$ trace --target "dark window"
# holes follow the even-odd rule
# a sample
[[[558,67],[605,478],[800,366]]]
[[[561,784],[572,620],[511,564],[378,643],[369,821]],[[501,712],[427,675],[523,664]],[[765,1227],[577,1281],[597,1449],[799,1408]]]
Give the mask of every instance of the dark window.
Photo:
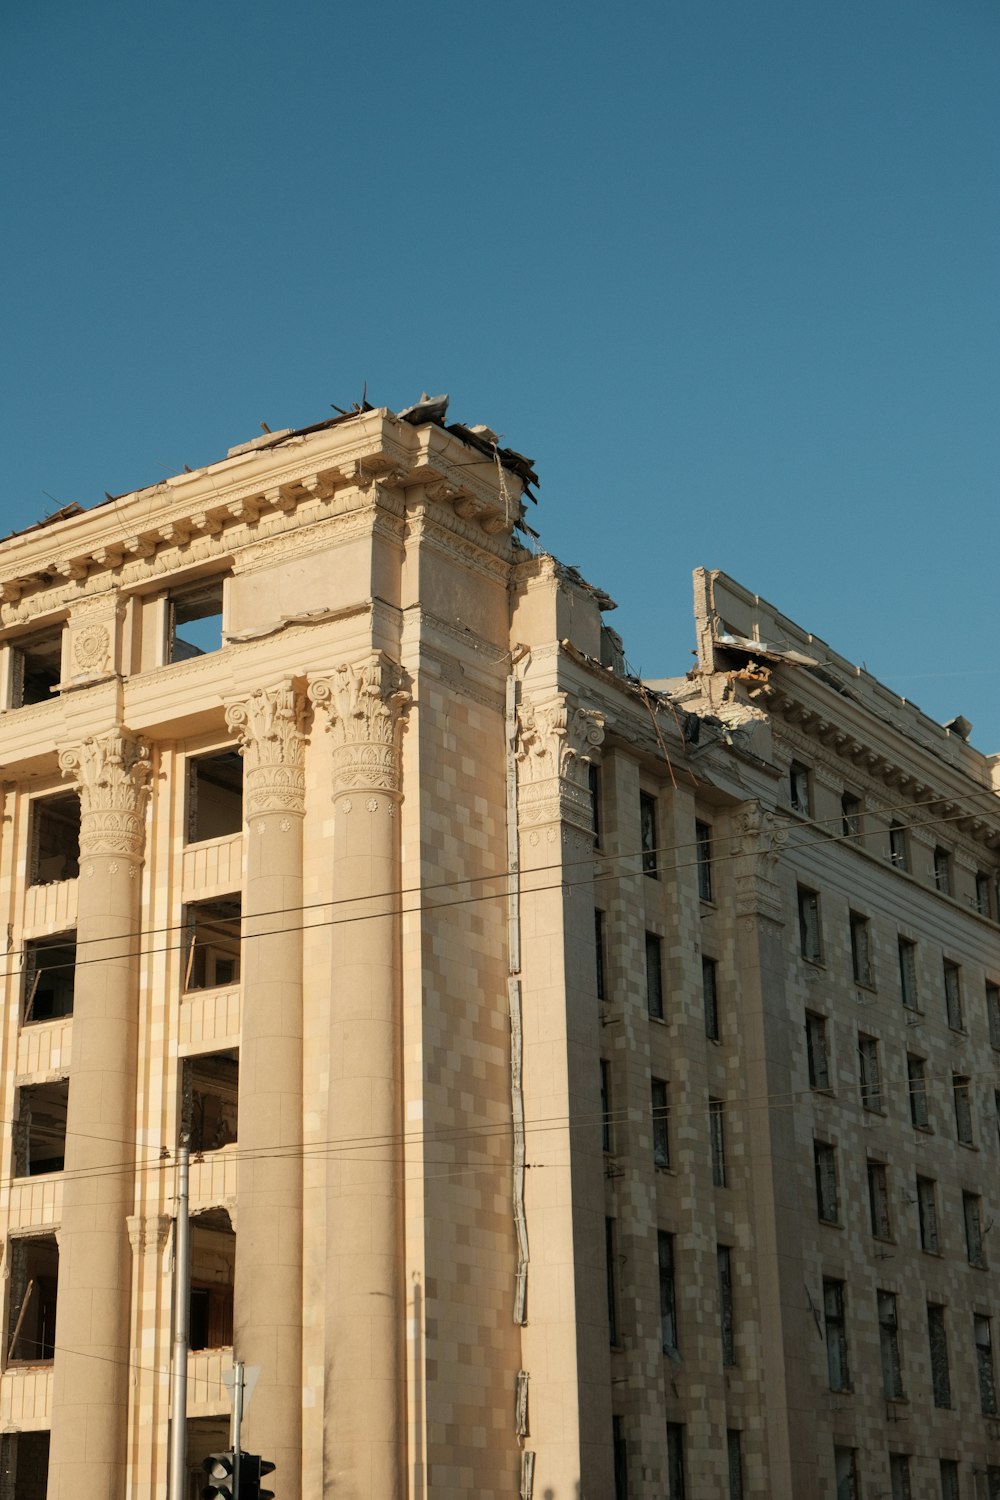
[[[600,843],[601,823],[601,798],[600,793],[601,787],[600,768],[593,762],[588,762],[588,788],[590,800],[592,833],[595,848],[599,847]]]
[[[181,1136],[187,1136],[192,1153],[200,1153],[216,1150],[236,1142],[238,1127],[239,1060],[237,1052],[233,1049],[191,1056],[183,1060],[182,1071]]]
[[[607,999],[606,981],[604,913],[595,907],[594,917],[595,921],[595,983],[597,998],[602,1002]]]
[[[695,823],[698,888],[700,900],[713,901],[712,840],[712,831],[709,824],[699,821]]]
[[[233,1298],[236,1240],[228,1213],[223,1209],[216,1208],[191,1218],[190,1349],[227,1348],[233,1342]]]
[[[46,1021],[71,1015],[73,1011],[76,957],[76,933],[68,932],[25,943],[24,976],[24,1024]]]
[[[712,1179],[714,1186],[725,1187],[727,1175],[726,1163],[725,1124],[725,1102],[717,1098],[709,1098],[709,1113]]]
[[[882,1162],[868,1161],[867,1168],[871,1229],[873,1237],[883,1240],[892,1239],[889,1203],[888,1174],[886,1165]]]
[[[790,768],[790,777],[789,786],[791,807],[796,811],[804,816],[809,816],[811,808],[810,785],[810,774],[808,768],[798,762],[793,762]]]
[[[648,1014],[651,1018],[660,1019],[664,1018],[662,967],[662,943],[660,937],[646,931],[645,940],[647,1006]]]
[[[810,962],[820,962],[822,957],[818,893],[799,886],[798,893],[798,905],[800,948],[801,956]]]
[[[720,1039],[718,999],[717,964],[715,960],[703,956],[702,961],[703,998],[705,1029],[706,1037],[716,1041]]]
[[[942,847],[936,847],[933,854],[933,867],[935,887],[941,894],[952,895],[952,857],[949,851]]]
[[[613,1218],[606,1216],[605,1224],[606,1272],[609,1333],[609,1342],[613,1348],[619,1345],[618,1313],[617,1308],[616,1241],[615,1222]]]
[[[744,1494],[741,1433],[738,1429],[727,1429],[727,1448],[729,1491],[729,1500],[743,1500]]]
[[[834,1450],[836,1487],[836,1500],[861,1500],[858,1479],[856,1456],[856,1450],[837,1446]]]
[[[927,1317],[933,1400],[935,1407],[946,1409],[951,1407],[950,1372],[945,1315],[945,1309],[942,1305],[927,1303]]]
[[[64,1167],[67,1111],[69,1084],[68,1078],[51,1082],[18,1088],[13,1131],[14,1153],[14,1175],[18,1177],[40,1175],[62,1171]]]
[[[926,1063],[924,1058],[913,1054],[907,1054],[908,1093],[910,1106],[911,1122],[916,1128],[929,1129],[929,1116],[926,1083]]]
[[[228,750],[191,758],[188,762],[187,842],[195,843],[240,833],[243,821],[243,759],[235,750]]]
[[[957,1461],[948,1459],[940,1459],[940,1470],[941,1500],[961,1500],[960,1494],[958,1465]],[[998,1481],[996,1492],[989,1491],[988,1500],[1000,1500],[1000,1469],[995,1469]]]
[[[944,960],[943,971],[947,1021],[950,1028],[957,1031],[964,1030],[961,985],[961,971],[959,965],[949,960]]]
[[[658,870],[658,853],[657,808],[656,798],[647,793],[640,793],[640,838],[642,871],[656,879]]]
[[[677,1330],[674,1246],[674,1235],[660,1230],[657,1236],[661,1321],[661,1340],[663,1351],[676,1356],[679,1346]]]
[[[909,1456],[905,1454],[893,1453],[889,1455],[891,1492],[891,1500],[912,1500],[912,1493],[910,1479]]]
[[[864,1109],[875,1112],[882,1110],[881,1078],[878,1039],[859,1033],[858,1043],[859,1081],[861,1100]]]
[[[601,1112],[602,1126],[602,1147],[605,1153],[612,1152],[612,1133],[611,1110],[610,1077],[610,1063],[606,1060],[600,1059],[600,1068]]]
[[[627,1444],[624,1431],[624,1419],[620,1416],[613,1416],[612,1421],[614,1478],[614,1488],[615,1500],[628,1500],[628,1477]]]
[[[11,674],[10,707],[15,708],[51,701],[61,682],[63,626],[59,625],[37,634],[11,641]]]
[[[685,1429],[684,1424],[670,1422],[666,1423],[667,1448],[667,1500],[687,1500],[685,1447]]]
[[[830,1085],[827,1045],[827,1024],[826,1017],[807,1011],[805,1021],[808,1074],[810,1087],[814,1089],[828,1089]]]
[[[37,885],[77,878],[79,871],[79,848],[81,817],[80,799],[76,793],[66,793],[37,799],[32,803],[30,840],[29,879],[31,884]]]
[[[991,889],[991,881],[989,875],[982,871],[978,871],[975,877],[975,898],[976,910],[982,915],[989,918],[992,914]]]
[[[903,1388],[899,1342],[896,1294],[879,1289],[876,1294],[879,1326],[883,1395],[888,1399],[903,1399]]]
[[[874,979],[872,959],[871,932],[869,920],[853,911],[850,915],[850,931],[853,977],[856,983],[869,988],[874,986]]]
[[[823,1304],[829,1387],[835,1391],[848,1391],[851,1387],[845,1313],[845,1285],[842,1281],[823,1279]]]
[[[990,1044],[995,1049],[1000,1049],[1000,986],[993,982],[987,981],[985,987],[985,994]]]
[[[974,1315],[974,1332],[981,1411],[985,1415],[997,1416],[997,1404],[991,1331],[991,1320],[988,1316]]]
[[[938,1254],[940,1250],[936,1201],[936,1182],[932,1179],[918,1175],[916,1181],[917,1207],[921,1249],[927,1253]]]
[[[907,829],[901,824],[893,822],[889,829],[890,860],[893,866],[902,871],[909,871],[910,866]]]
[[[668,1167],[670,1162],[668,1085],[664,1079],[652,1078],[651,1085],[652,1129],[654,1162],[658,1167]]]
[[[8,1432],[0,1436],[0,1471],[5,1485],[1,1492],[6,1500],[44,1500],[48,1484],[50,1437],[49,1431],[29,1431]]]
[[[188,904],[185,914],[185,942],[183,955],[183,988],[187,991],[233,985],[240,981],[240,954],[241,898],[235,895],[225,898]]]
[[[918,991],[916,957],[916,943],[911,940],[901,937],[898,942],[899,962],[902,1003],[905,1008],[913,1010],[918,1009]]]
[[[838,1223],[839,1211],[836,1172],[835,1148],[826,1142],[814,1141],[814,1158],[818,1216],[821,1222]]]
[[[846,791],[841,798],[842,822],[842,831],[845,838],[858,839],[862,832],[862,803],[859,797]]]
[[[964,1191],[962,1195],[963,1207],[963,1218],[968,1261],[970,1265],[981,1268],[986,1268],[981,1213],[981,1200],[979,1195]]]
[[[223,578],[211,577],[171,590],[167,597],[167,645],[166,660],[170,663],[184,661],[219,650],[222,644],[223,595]]]
[[[12,1237],[9,1242],[9,1362],[50,1363],[54,1357],[59,1260],[58,1244],[55,1235]]]
[[[731,1247],[719,1245],[717,1249],[717,1268],[719,1292],[721,1344],[723,1365],[728,1367],[736,1365],[732,1264]]]
[[[967,1075],[952,1074],[952,1081],[957,1140],[969,1146],[974,1144],[971,1102],[971,1080]]]

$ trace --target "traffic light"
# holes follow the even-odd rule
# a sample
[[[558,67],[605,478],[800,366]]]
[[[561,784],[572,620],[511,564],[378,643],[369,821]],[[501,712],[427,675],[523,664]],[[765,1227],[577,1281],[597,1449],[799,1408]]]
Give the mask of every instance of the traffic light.
[[[236,1481],[236,1465],[235,1454],[231,1449],[221,1453],[211,1454],[202,1461],[202,1467],[210,1480],[202,1490],[202,1500],[230,1500],[237,1494]]]
[[[243,1453],[241,1456],[239,1500],[274,1500],[274,1491],[262,1488],[260,1482],[264,1476],[274,1471],[276,1465],[253,1454]]]

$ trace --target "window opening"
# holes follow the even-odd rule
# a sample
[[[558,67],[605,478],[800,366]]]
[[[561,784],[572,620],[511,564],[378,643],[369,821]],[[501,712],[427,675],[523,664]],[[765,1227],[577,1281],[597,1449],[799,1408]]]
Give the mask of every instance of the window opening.
[[[182,1064],[181,1135],[187,1136],[192,1153],[200,1153],[220,1149],[237,1141],[239,1065],[237,1050],[232,1049],[186,1057]]]
[[[883,1240],[892,1239],[887,1168],[884,1163],[868,1161],[867,1168],[871,1229],[873,1237]]]
[[[709,1112],[712,1176],[713,1186],[725,1188],[727,1175],[726,1167],[725,1124],[725,1102],[718,1098],[709,1098]]]
[[[952,860],[950,852],[946,849],[940,846],[934,849],[933,858],[933,866],[935,887],[939,893],[952,895]]]
[[[645,874],[657,879],[658,867],[657,804],[655,797],[647,793],[640,793],[640,837],[642,869]]]
[[[661,1323],[661,1342],[664,1353],[677,1358],[679,1348],[677,1321],[675,1273],[674,1234],[658,1230],[657,1241]]]
[[[223,593],[223,578],[213,577],[169,591],[167,598],[167,659],[169,663],[183,661],[220,650],[222,643]]]
[[[948,1026],[953,1030],[960,1031],[964,1030],[961,988],[961,971],[959,965],[949,960],[943,960],[943,974]]]
[[[613,1148],[611,1113],[610,1063],[606,1060],[600,1059],[600,1070],[601,1115],[602,1123],[602,1145],[604,1153],[610,1153]]]
[[[241,897],[235,896],[188,904],[185,914],[185,941],[182,956],[183,988],[188,991],[238,984],[240,976],[240,933]]]
[[[712,834],[711,825],[697,820],[695,826],[698,892],[700,899],[709,902],[713,901]]]
[[[935,1407],[944,1409],[951,1408],[950,1371],[944,1306],[928,1302],[927,1307],[927,1317],[933,1400]]]
[[[878,1290],[876,1294],[879,1325],[883,1394],[887,1399],[898,1400],[904,1397],[901,1367],[897,1312],[897,1299],[895,1294],[884,1290]]]
[[[243,822],[243,759],[234,749],[193,757],[188,760],[187,811],[187,843],[195,843],[240,833]]]
[[[591,812],[591,823],[594,847],[600,848],[601,816],[601,782],[600,769],[597,764],[592,761],[588,763],[588,788]]]
[[[652,1129],[654,1162],[657,1167],[670,1167],[668,1086],[665,1080],[653,1078],[651,1084]]]
[[[910,867],[907,830],[903,825],[897,822],[892,822],[889,832],[890,862],[894,867],[904,872],[908,872]]]
[[[850,930],[853,976],[855,983],[868,988],[874,987],[871,945],[871,930],[869,920],[853,911],[850,915]]]
[[[985,993],[990,1043],[994,1049],[1000,1049],[1000,986],[993,982],[987,981],[985,987]]]
[[[823,1300],[829,1388],[834,1391],[848,1391],[851,1387],[846,1327],[845,1302],[845,1284],[840,1280],[823,1279]]]
[[[72,1015],[73,1009],[76,957],[76,940],[74,931],[29,941],[25,944],[24,973],[24,1023],[41,1022]]]
[[[800,951],[803,958],[811,962],[820,962],[822,958],[818,893],[799,886],[798,893],[798,903]]]
[[[64,1166],[69,1079],[63,1079],[52,1082],[22,1087],[17,1090],[13,1135],[14,1147],[14,1175],[19,1178],[63,1171]]]
[[[845,791],[841,798],[842,824],[842,831],[845,838],[859,839],[862,832],[862,803],[860,797]]]
[[[606,980],[604,913],[596,907],[594,912],[595,932],[595,987],[598,1000],[602,1002],[607,999]]]
[[[957,1461],[948,1459],[940,1459],[941,1500],[960,1500],[959,1475]],[[1000,1500],[1000,1484],[996,1491],[996,1500]],[[991,1492],[988,1500],[994,1500],[994,1496]],[[1000,1468],[996,1472],[1000,1481]]]
[[[233,1338],[233,1309],[236,1239],[228,1213],[222,1208],[214,1208],[191,1218],[190,1349],[194,1351],[229,1347]]]
[[[10,706],[14,708],[50,702],[61,681],[62,667],[62,645],[63,625],[10,643],[11,661],[11,695]]]
[[[997,1415],[997,1404],[991,1331],[991,1320],[988,1316],[974,1315],[974,1332],[981,1410],[984,1415]]]
[[[616,1237],[615,1222],[613,1218],[605,1217],[606,1272],[609,1333],[609,1341],[612,1347],[619,1347],[619,1334],[617,1300],[616,1251]]]
[[[991,881],[989,875],[982,871],[977,871],[975,878],[975,898],[976,910],[982,915],[988,918],[992,916],[991,893]]]
[[[703,998],[705,1029],[706,1037],[717,1042],[720,1038],[718,998],[718,966],[716,961],[710,958],[702,957]]]
[[[814,1141],[814,1155],[818,1216],[821,1222],[830,1223],[838,1223],[838,1200],[835,1155],[835,1148],[826,1142]]]
[[[800,763],[792,762],[790,769],[789,785],[790,789],[790,800],[792,809],[804,816],[809,816],[811,808],[810,787],[810,777],[808,768]]]
[[[896,1453],[891,1453],[889,1457],[891,1493],[891,1500],[912,1500],[912,1492],[910,1478],[909,1455]]]
[[[828,1089],[830,1085],[829,1069],[827,1049],[827,1026],[826,1017],[807,1011],[805,1021],[808,1074],[810,1087],[814,1089]]]
[[[835,1462],[836,1500],[860,1500],[856,1456],[856,1450],[837,1446],[834,1450]]]
[[[50,1432],[29,1430],[8,1432],[0,1436],[0,1491],[4,1500],[45,1500],[48,1483]]]
[[[719,1245],[717,1249],[717,1267],[719,1291],[721,1343],[723,1366],[730,1367],[736,1364],[732,1265],[731,1247]]]
[[[49,1363],[54,1357],[59,1254],[55,1235],[12,1237],[9,1242],[10,1251],[9,1326],[11,1330],[8,1352],[8,1363]]]
[[[980,1268],[986,1268],[981,1213],[981,1199],[979,1195],[963,1191],[963,1218],[968,1261],[970,1265]]]
[[[645,939],[646,982],[648,1015],[652,1018],[664,1019],[662,968],[662,940],[656,935],[646,931]]]
[[[973,1133],[969,1075],[952,1074],[954,1107],[957,1138],[962,1144],[973,1145]]]
[[[911,1122],[916,1128],[929,1129],[929,1117],[926,1082],[926,1063],[924,1058],[913,1054],[907,1054],[908,1093],[910,1106]]]
[[[900,938],[898,943],[900,978],[902,1003],[905,1008],[912,1010],[918,1010],[918,992],[916,958],[916,943],[906,938]]]
[[[620,1416],[612,1416],[614,1487],[615,1500],[628,1500],[628,1478],[627,1445],[624,1429],[624,1419]]]
[[[864,1110],[878,1113],[882,1108],[879,1050],[879,1043],[877,1039],[868,1035],[858,1034],[859,1080],[861,1100]]]
[[[744,1494],[742,1455],[741,1440],[741,1432],[736,1429],[727,1429],[727,1449],[729,1492],[729,1500],[743,1500]]]
[[[79,796],[73,792],[33,800],[31,813],[29,884],[37,885],[77,878],[79,873],[79,859],[81,812]]]
[[[686,1500],[687,1495],[685,1449],[685,1426],[680,1423],[668,1422],[666,1426],[667,1446],[667,1456],[668,1500]]]
[[[921,1249],[927,1253],[938,1254],[940,1249],[939,1242],[938,1221],[936,1207],[936,1185],[935,1180],[918,1175],[916,1179],[917,1207]]]

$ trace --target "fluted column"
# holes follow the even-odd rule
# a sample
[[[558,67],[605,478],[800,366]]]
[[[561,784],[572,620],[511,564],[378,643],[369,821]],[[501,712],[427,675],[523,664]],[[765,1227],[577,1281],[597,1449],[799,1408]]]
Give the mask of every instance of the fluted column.
[[[300,1491],[302,1387],[302,943],[305,700],[290,680],[226,705],[227,724],[238,736],[245,765],[246,871],[243,899],[242,1000],[238,1136],[239,1149],[234,1351],[238,1359],[261,1368],[257,1390],[244,1422],[244,1446],[275,1462],[275,1492],[293,1497]]]
[[[324,1493],[342,1500],[400,1500],[403,1494],[404,1384],[402,1355],[401,1168],[399,907],[399,806],[401,786],[398,726],[407,695],[400,691],[398,671],[381,653],[310,684],[311,700],[326,713],[334,742],[333,967],[330,991],[330,1068],[328,1134],[332,1142],[327,1179],[327,1234]]]
[[[60,754],[62,773],[77,780],[82,813],[72,1056],[68,1101],[48,1494],[51,1500],[119,1500],[125,1490],[130,1341],[131,1248],[127,1223],[134,1201],[135,1130],[140,892],[149,763],[145,746],[117,728]]]

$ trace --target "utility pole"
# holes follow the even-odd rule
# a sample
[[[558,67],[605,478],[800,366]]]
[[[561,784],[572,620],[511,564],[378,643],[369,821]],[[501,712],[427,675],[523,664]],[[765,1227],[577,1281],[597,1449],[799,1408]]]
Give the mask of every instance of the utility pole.
[[[243,1412],[244,1378],[244,1361],[234,1361],[233,1368],[231,1445],[234,1457],[234,1475],[233,1500],[239,1500],[239,1493],[241,1469],[241,1427]]]
[[[189,1180],[189,1146],[186,1136],[179,1146],[177,1160],[177,1203],[175,1227],[173,1294],[173,1338],[171,1372],[171,1414],[169,1480],[169,1500],[186,1500],[187,1414],[187,1389],[189,1330],[190,1257]]]

